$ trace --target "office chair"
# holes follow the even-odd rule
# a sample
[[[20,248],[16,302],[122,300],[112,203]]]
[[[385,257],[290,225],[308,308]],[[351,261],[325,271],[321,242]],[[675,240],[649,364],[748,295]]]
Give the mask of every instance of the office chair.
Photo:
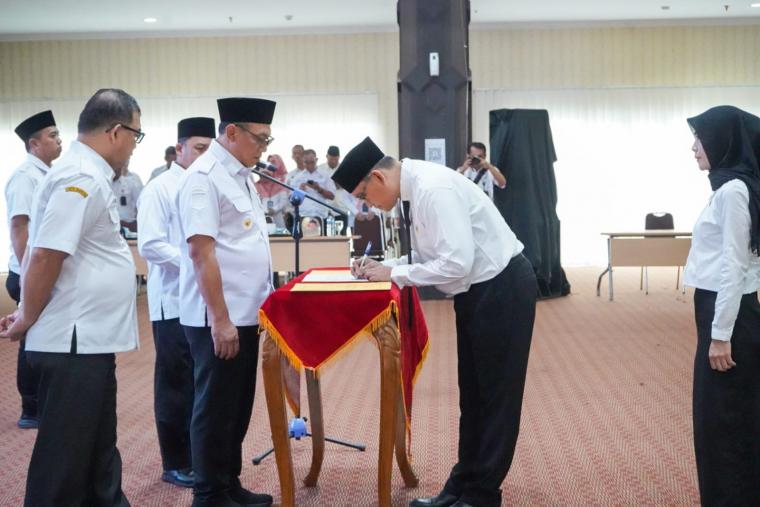
[[[645,230],[674,230],[674,220],[672,214],[665,212],[653,212],[647,214],[645,218]],[[648,294],[648,268],[644,266],[641,268],[640,283],[640,290],[644,289],[644,283],[646,280],[646,287],[645,294]],[[679,289],[680,279],[680,265],[677,268],[677,274],[676,289]]]

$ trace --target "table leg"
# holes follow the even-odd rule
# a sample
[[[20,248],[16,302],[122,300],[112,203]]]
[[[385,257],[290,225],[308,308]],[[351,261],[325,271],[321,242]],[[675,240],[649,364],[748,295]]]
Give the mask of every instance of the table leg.
[[[416,487],[419,481],[413,470],[407,453],[406,438],[406,420],[404,402],[401,385],[399,386],[397,400],[397,409],[396,407],[397,417],[396,421],[395,450],[397,463],[403,478],[404,482],[407,487]]]
[[[380,351],[381,387],[380,426],[378,472],[378,503],[380,507],[391,507],[391,482],[395,429],[397,418],[397,403],[400,378],[400,336],[395,323],[391,320],[373,333]]]
[[[281,492],[281,507],[293,507],[295,503],[294,499],[295,495],[294,476],[287,422],[287,417],[283,389],[282,372],[280,362],[280,351],[275,343],[266,332],[263,333],[262,362],[263,378],[271,431],[275,453]]]
[[[313,449],[312,460],[310,470],[304,480],[304,484],[311,487],[316,486],[323,461],[325,444],[320,383],[315,371],[307,369],[305,373],[306,377],[310,419],[312,445]]]
[[[608,266],[599,276],[598,278],[596,290],[597,290],[597,297],[599,297],[601,293],[601,286],[602,280],[605,274],[606,274],[610,271],[610,267]]]

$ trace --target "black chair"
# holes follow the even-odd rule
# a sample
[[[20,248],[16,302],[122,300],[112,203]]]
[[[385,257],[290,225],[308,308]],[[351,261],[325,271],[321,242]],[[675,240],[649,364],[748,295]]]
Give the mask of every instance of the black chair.
[[[653,212],[647,214],[645,218],[645,230],[674,230],[674,220],[672,214],[665,212]],[[644,289],[644,283],[646,279],[646,289],[645,293],[648,294],[648,270],[646,266],[641,268],[640,290]],[[676,289],[679,289],[680,279],[680,265],[677,268],[677,274]]]

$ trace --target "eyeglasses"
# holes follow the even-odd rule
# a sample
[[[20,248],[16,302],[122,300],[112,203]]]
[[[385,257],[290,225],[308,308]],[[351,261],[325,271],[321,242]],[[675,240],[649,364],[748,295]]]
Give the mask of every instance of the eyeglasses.
[[[243,130],[249,134],[254,138],[261,144],[265,146],[269,146],[275,139],[271,136],[265,136],[256,134],[248,129],[242,125],[237,123],[234,123],[235,126]]]
[[[126,130],[131,131],[134,135],[136,144],[138,144],[142,141],[146,134],[140,130],[135,129],[121,123],[117,123],[105,131],[108,132],[115,128],[116,126],[120,126]]]
[[[364,181],[364,186],[363,188],[355,197],[360,200],[366,200],[366,193],[368,185],[370,181],[370,177],[367,177]]]

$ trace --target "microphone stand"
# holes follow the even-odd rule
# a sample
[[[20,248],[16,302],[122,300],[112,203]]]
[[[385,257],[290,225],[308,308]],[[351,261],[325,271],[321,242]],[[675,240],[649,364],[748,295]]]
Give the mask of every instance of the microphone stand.
[[[294,221],[291,234],[294,240],[295,254],[294,264],[296,275],[300,274],[300,241],[302,234],[300,215],[300,207],[305,197],[339,214],[343,214],[343,211],[281,181],[256,169],[251,169],[252,172],[260,177],[277,184],[291,191],[289,201],[294,209]],[[306,418],[296,413],[296,417],[292,418],[289,425],[289,437],[298,440],[305,437],[313,437],[306,429]],[[324,436],[325,441],[352,448],[361,451],[366,451],[366,446]],[[252,459],[253,465],[258,465],[273,452],[275,448],[271,449]],[[257,168],[266,169],[265,165],[257,162]]]
[[[294,222],[291,233],[294,240],[295,252],[295,256],[294,263],[296,276],[300,274],[300,240],[302,237],[302,233],[300,221],[300,206],[303,202],[304,198],[309,199],[324,207],[334,211],[338,214],[343,214],[343,211],[327,203],[304,192],[303,190],[297,189],[255,168],[251,168],[252,173],[289,190],[292,192],[289,200],[294,209]],[[265,169],[266,165],[260,162],[256,164],[257,168]]]

